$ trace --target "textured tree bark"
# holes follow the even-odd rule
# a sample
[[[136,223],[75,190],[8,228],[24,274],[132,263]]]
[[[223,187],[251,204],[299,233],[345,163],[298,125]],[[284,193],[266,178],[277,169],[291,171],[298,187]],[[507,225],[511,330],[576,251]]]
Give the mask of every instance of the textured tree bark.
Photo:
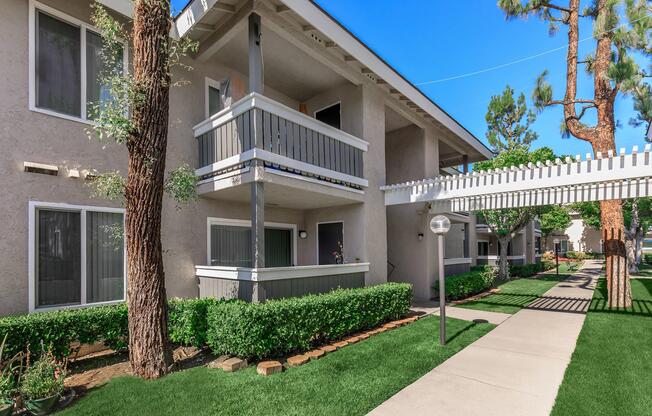
[[[129,156],[128,175],[125,193],[126,211],[125,229],[127,240],[129,344],[130,364],[135,375],[148,379],[161,377],[168,372],[172,362],[172,357],[168,339],[166,295],[161,242],[161,218],[168,125],[169,94],[168,55],[168,37],[170,25],[170,6],[167,0],[139,0],[134,2],[133,33],[133,74],[138,90],[143,96],[133,107],[132,117],[135,127],[127,142]]]
[[[500,244],[499,263],[499,278],[504,281],[509,280],[510,277],[509,272],[509,265],[507,257],[508,255],[508,246],[511,238],[507,237],[503,237],[498,239]]]
[[[567,80],[564,102],[564,115],[567,128],[573,136],[591,143],[594,153],[607,155],[609,150],[616,153],[615,138],[614,103],[620,86],[612,87],[607,73],[611,62],[612,44],[611,34],[605,33],[599,36],[593,64],[594,94],[592,104],[597,111],[597,122],[595,126],[590,127],[582,123],[576,112],[576,105],[579,27],[580,0],[569,0],[568,27]],[[603,235],[609,236],[604,241],[609,304],[612,307],[631,307],[631,293],[626,264],[626,251],[624,237],[624,224],[621,204],[619,200],[600,201]],[[598,20],[605,20],[610,6],[608,0],[597,0],[596,5],[598,12]]]

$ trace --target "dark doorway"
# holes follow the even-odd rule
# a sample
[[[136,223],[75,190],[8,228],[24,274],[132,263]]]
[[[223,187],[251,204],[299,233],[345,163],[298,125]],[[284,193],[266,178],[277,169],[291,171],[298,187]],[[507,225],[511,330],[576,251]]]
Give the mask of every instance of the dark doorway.
[[[335,222],[333,223],[328,223],[318,224],[318,247],[319,263],[320,265],[331,264],[337,264],[342,262],[342,253],[340,245],[343,245],[343,222]]]
[[[318,120],[338,129],[341,129],[341,107],[339,102],[335,104],[315,112],[315,118]]]

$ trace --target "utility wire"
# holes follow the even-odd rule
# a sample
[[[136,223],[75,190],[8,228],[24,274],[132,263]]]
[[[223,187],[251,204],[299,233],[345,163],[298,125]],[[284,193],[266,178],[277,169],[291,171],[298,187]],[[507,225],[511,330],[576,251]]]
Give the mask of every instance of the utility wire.
[[[414,85],[418,86],[434,84],[468,77],[492,71],[513,65],[533,59],[562,50],[567,49],[568,45],[565,45],[560,47],[555,48],[539,53],[502,64],[463,74],[439,79],[417,83]],[[652,16],[652,14],[648,14],[639,18],[602,33],[602,34],[612,32],[620,28],[648,17]],[[593,36],[589,36],[578,41],[580,43],[594,38]]]

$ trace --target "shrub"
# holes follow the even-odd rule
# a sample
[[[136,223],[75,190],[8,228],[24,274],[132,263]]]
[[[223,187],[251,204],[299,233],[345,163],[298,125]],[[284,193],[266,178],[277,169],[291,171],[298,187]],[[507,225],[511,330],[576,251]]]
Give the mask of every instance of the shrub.
[[[125,304],[75,309],[38,313],[0,318],[0,337],[7,336],[5,353],[10,356],[24,350],[29,346],[36,347],[42,344],[47,348],[51,348],[53,354],[61,358],[71,354],[71,343],[91,344],[102,341],[109,348],[117,350],[125,348],[128,340],[127,309]]]
[[[540,272],[544,271],[544,263],[531,263],[533,264],[514,265],[510,265],[510,275],[512,276],[524,278],[533,276]]]
[[[483,265],[485,266],[478,266],[472,271],[456,275],[447,276],[445,281],[446,287],[446,298],[449,300],[459,300],[483,292],[494,285],[497,275],[497,266]],[[433,289],[437,292],[439,291],[439,283],[435,282]]]
[[[644,260],[646,264],[652,265],[652,254],[645,254],[644,256]]]
[[[541,262],[543,269],[543,271],[545,271],[553,269],[556,267],[556,263],[553,261],[545,260]]]
[[[66,370],[65,365],[59,362],[54,356],[51,351],[46,351],[36,362],[29,366],[29,353],[28,356],[28,367],[23,374],[20,383],[20,392],[23,397],[28,400],[36,400],[46,398],[61,393],[64,388],[64,381],[66,374]]]
[[[240,301],[220,302],[208,307],[208,344],[215,354],[230,354],[245,358],[260,358],[286,354],[296,351],[304,351],[319,343],[332,341],[352,333],[378,326],[384,322],[401,318],[408,313],[412,298],[411,285],[403,283],[389,283],[370,287],[353,289],[339,289],[326,294],[274,300],[263,303],[248,303]]]
[[[103,306],[45,312],[0,318],[0,340],[6,336],[5,356],[12,356],[30,346],[34,347],[43,344],[46,348],[50,348],[55,356],[61,358],[68,356],[72,351],[71,345],[75,343],[84,344],[93,344],[101,341],[109,348],[115,350],[124,350],[128,343],[128,324],[126,303],[117,305]],[[191,345],[199,347],[206,345],[206,313],[208,305],[219,303],[214,299],[177,299],[169,301],[168,326],[171,342],[183,345]]]
[[[183,345],[190,345],[198,347],[202,347],[206,345],[207,339],[207,310],[209,306],[217,304],[219,300],[212,298],[202,298],[200,299],[173,299],[169,301],[168,319],[169,337],[172,342]]]

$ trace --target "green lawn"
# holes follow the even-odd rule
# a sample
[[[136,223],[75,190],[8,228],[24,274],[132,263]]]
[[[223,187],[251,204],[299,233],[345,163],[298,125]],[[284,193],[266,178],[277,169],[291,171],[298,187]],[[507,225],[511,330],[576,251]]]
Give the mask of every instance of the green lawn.
[[[499,285],[501,292],[481,298],[477,300],[455,305],[457,307],[495,312],[499,312],[512,314],[517,312],[542,295],[560,281],[564,280],[572,274],[569,270],[566,263],[560,263],[560,275],[558,276],[554,273],[543,274],[536,278],[522,278],[510,281]]]
[[[493,328],[492,324],[476,324],[451,318],[447,319],[448,331],[448,343],[444,348],[438,345],[438,317],[431,316],[406,326],[380,334],[331,354],[317,361],[268,377],[259,376],[253,367],[234,373],[200,367],[174,373],[157,381],[144,381],[131,377],[117,378],[91,392],[74,405],[59,414],[66,415],[107,415],[136,414],[177,415],[181,414],[204,415],[242,415],[246,414],[269,415],[364,415],[397,392],[420,377]]]
[[[560,388],[552,414],[553,416],[610,415],[652,415],[652,279],[631,280],[633,303],[632,310],[609,310],[606,305],[606,281],[602,279],[594,293],[594,297],[562,384]]]

